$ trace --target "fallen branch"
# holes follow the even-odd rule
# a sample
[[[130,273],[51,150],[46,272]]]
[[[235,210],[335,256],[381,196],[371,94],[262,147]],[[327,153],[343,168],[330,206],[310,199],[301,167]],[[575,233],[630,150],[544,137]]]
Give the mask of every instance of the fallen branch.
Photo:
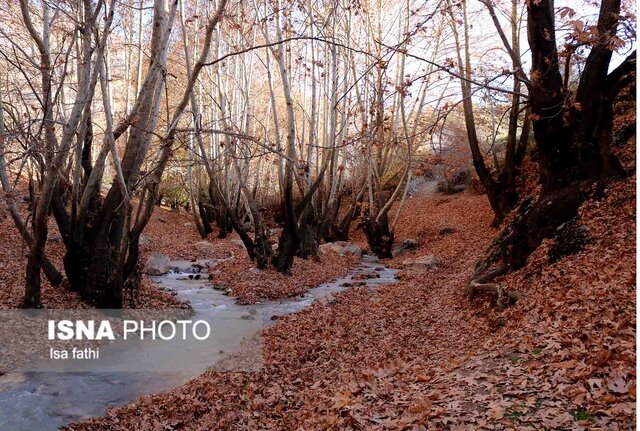
[[[502,307],[506,307],[509,303],[514,303],[521,299],[523,295],[519,292],[515,291],[509,291],[505,288],[495,283],[481,283],[473,279],[469,284],[467,292],[470,299],[474,298],[477,293],[489,293],[498,295],[497,304]]]
[[[486,271],[485,273],[479,274],[476,273],[472,281],[473,282],[481,284],[485,284],[490,282],[497,277],[503,275],[507,272],[507,266],[503,265],[499,267],[492,270]]]

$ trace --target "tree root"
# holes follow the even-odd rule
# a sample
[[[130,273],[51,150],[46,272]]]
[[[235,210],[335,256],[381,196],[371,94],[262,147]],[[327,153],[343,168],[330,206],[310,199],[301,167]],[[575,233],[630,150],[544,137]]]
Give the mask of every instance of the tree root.
[[[509,304],[513,304],[520,300],[523,296],[520,292],[514,291],[508,291],[506,288],[495,283],[480,283],[472,279],[467,289],[467,295],[471,301],[477,294],[486,293],[494,294],[498,296],[497,301],[498,306],[505,309]]]
[[[486,258],[477,264],[474,276],[467,289],[467,294],[471,299],[479,292],[486,292],[498,295],[498,305],[503,307],[511,302],[515,302],[522,296],[516,292],[508,292],[505,288],[490,282],[497,277],[515,271],[525,266],[531,253],[542,243],[543,239],[555,236],[558,232],[557,228],[571,219],[576,215],[578,208],[587,197],[579,183],[574,183],[566,187],[548,193],[535,201],[531,198],[526,199],[520,204],[512,221],[504,227],[499,235],[490,246]],[[490,269],[494,265],[500,265],[495,269]]]
[[[506,273],[508,268],[504,265],[481,274],[476,274],[475,278],[471,280],[465,292],[469,298],[469,300],[473,300],[475,296],[481,293],[488,293],[498,295],[497,302],[499,307],[504,308],[508,305],[516,302],[521,299],[523,295],[519,292],[515,291],[509,291],[504,287],[496,283],[492,283],[493,279]]]

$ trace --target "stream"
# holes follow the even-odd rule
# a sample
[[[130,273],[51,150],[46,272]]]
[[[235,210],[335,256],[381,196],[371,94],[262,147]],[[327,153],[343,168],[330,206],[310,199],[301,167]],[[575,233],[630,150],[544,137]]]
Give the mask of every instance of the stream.
[[[242,329],[216,338],[214,344],[202,349],[180,348],[178,356],[175,346],[167,348],[160,343],[148,343],[142,346],[122,341],[107,346],[110,371],[37,372],[9,373],[0,377],[0,430],[30,431],[37,430],[54,430],[63,425],[103,414],[108,407],[124,405],[144,394],[160,392],[179,385],[196,376],[224,357],[225,353],[238,349],[241,336],[258,333],[261,327],[272,324],[275,316],[281,316],[303,310],[317,300],[331,301],[333,294],[354,286],[365,287],[374,290],[378,285],[397,283],[396,271],[377,263],[375,257],[364,255],[360,265],[346,276],[310,289],[303,296],[240,306],[234,298],[213,287],[207,276],[207,265],[215,267],[216,261],[175,261],[170,264],[174,270],[162,276],[150,277],[161,290],[174,292],[178,299],[189,302],[194,311],[193,320],[206,316],[223,316],[226,322],[243,322]],[[163,368],[175,370],[171,372],[127,371],[115,372],[120,364],[124,370],[131,364],[144,364],[151,356],[154,362],[163,361]]]

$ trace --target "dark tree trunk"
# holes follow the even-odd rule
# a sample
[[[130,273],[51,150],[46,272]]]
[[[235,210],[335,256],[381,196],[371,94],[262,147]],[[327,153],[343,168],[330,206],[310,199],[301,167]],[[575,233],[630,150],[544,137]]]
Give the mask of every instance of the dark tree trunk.
[[[328,229],[325,232],[325,238],[327,242],[342,241],[349,241],[349,233],[352,222],[360,216],[361,210],[361,205],[364,195],[366,183],[361,186],[359,191],[357,193],[355,187],[351,193],[355,193],[352,197],[352,199],[343,218],[338,223],[332,222]],[[336,215],[334,221],[338,219],[339,207],[336,210]]]
[[[209,221],[209,219],[208,214],[202,201],[203,200],[199,200],[198,205],[198,209],[199,213],[202,223],[205,235],[205,237],[213,232],[213,229]]]
[[[44,253],[48,231],[48,209],[43,210],[41,204],[42,194],[36,201],[33,189],[32,183],[30,180],[30,192],[32,205],[33,229],[33,240],[30,247],[26,269],[25,292],[23,300],[23,308],[41,308],[41,282],[40,278],[42,257]]]
[[[71,221],[66,210],[66,200],[64,197],[64,188],[59,180],[56,186],[56,190],[53,194],[51,204],[51,209],[65,246],[68,246],[71,235]]]
[[[298,253],[298,256],[304,259],[312,257],[314,258],[318,256],[318,250],[319,246],[317,238],[317,230],[315,226],[310,224],[305,224],[299,228],[300,237],[300,241]]]
[[[492,250],[488,259],[483,263],[481,270],[488,269],[494,262],[501,261],[509,271],[516,270],[525,265],[530,254],[539,246],[543,239],[551,236],[555,233],[558,226],[574,217],[578,208],[585,198],[585,193],[578,187],[568,187],[544,194],[536,201],[528,199],[521,203],[517,210],[517,214],[513,222],[506,226],[492,246]]]
[[[517,204],[519,197],[516,187],[515,178],[505,178],[505,182],[493,181],[489,184],[485,184],[485,188],[490,205],[494,213],[494,219],[492,223],[493,228],[500,225],[506,216]]]
[[[51,204],[52,210],[60,231],[62,240],[65,246],[68,244],[70,228],[70,221],[64,210],[64,203],[59,194],[60,184],[57,184],[58,189],[53,195]],[[46,256],[41,254],[40,257],[40,262],[41,268],[50,283],[54,286],[58,286],[63,280],[63,276],[55,267]]]
[[[71,290],[78,291],[82,291],[85,284],[89,266],[90,256],[90,244],[86,241],[84,239],[83,235],[79,234],[71,240],[64,257],[64,262],[65,272],[69,281]]]
[[[320,228],[317,215],[315,209],[312,204],[308,204],[303,213],[299,229],[299,237],[300,235],[299,243],[298,256],[304,259],[308,259],[310,257],[316,258],[318,256],[319,244],[318,232]]]
[[[289,274],[299,247],[299,238],[297,234],[296,229],[292,229],[289,224],[285,224],[282,232],[279,238],[277,254],[272,258],[272,265],[280,272],[284,274]]]
[[[117,212],[113,218],[107,217],[100,225],[90,246],[90,256],[86,280],[80,291],[85,300],[94,302],[99,308],[122,308],[122,286],[123,280],[116,280],[116,266],[118,262],[118,251],[120,247],[119,240],[124,221],[124,214]]]
[[[484,182],[488,197],[495,216],[492,225],[495,227],[499,226],[507,215],[517,206],[520,198],[520,194],[518,188],[518,182],[520,178],[520,170],[526,151],[528,143],[530,128],[530,122],[528,111],[525,114],[525,118],[523,122],[519,143],[516,138],[518,119],[518,109],[519,107],[518,98],[514,95],[514,102],[512,105],[509,126],[509,132],[507,138],[507,145],[504,164],[495,180],[491,179]],[[515,87],[519,90],[519,85]]]
[[[218,238],[222,239],[227,237],[228,234],[232,232],[232,227],[229,214],[226,209],[226,206],[222,199],[218,195],[214,182],[210,180],[208,190],[211,204],[214,209],[214,220],[218,229]]]
[[[349,241],[349,229],[342,229],[341,226],[335,224],[329,227],[328,233],[324,237],[327,242],[345,241]]]
[[[222,239],[227,237],[232,231],[232,227],[230,222],[230,218],[228,217],[226,212],[218,210],[218,215],[216,219],[216,224],[218,228],[218,238]]]
[[[41,269],[40,260],[38,257],[38,249],[32,245],[28,258],[26,273],[25,293],[23,303],[23,308],[41,308],[41,286],[40,277]]]
[[[259,226],[255,233],[254,250],[256,266],[259,269],[263,269],[267,267],[272,256],[272,248],[270,242],[269,233],[269,229],[263,226]]]
[[[292,167],[288,160],[285,176],[285,183],[281,205],[282,212],[285,220],[283,230],[279,239],[277,254],[272,258],[272,264],[279,272],[289,275],[293,265],[294,259],[298,252],[300,244],[300,234],[298,224],[298,217],[306,208],[310,203],[311,193],[307,193],[303,198],[302,202],[298,206],[299,210],[297,211],[294,205],[293,194]]]
[[[134,276],[134,278],[138,276],[136,273],[138,269],[139,257],[139,242],[140,234],[135,235],[130,238],[128,249],[127,259],[126,263],[124,267],[124,271],[123,278],[127,280]]]
[[[63,277],[61,273],[57,269],[47,258],[41,260],[41,267],[47,278],[53,287],[58,286],[63,282]]]
[[[383,217],[381,221],[377,222],[374,218],[366,216],[362,221],[364,230],[370,250],[374,254],[379,258],[384,259],[393,257],[392,252],[392,248],[394,241],[394,233],[389,231],[387,216]]]
[[[93,124],[91,115],[87,115],[86,130],[83,145],[81,157],[81,165],[84,172],[85,178],[88,178],[91,173],[92,168],[91,159],[91,152],[93,140]]]
[[[125,255],[131,245],[125,232],[127,223],[126,210],[122,204],[123,198],[118,187],[112,187],[99,209],[95,208],[86,219],[75,223],[69,246],[64,258],[65,270],[71,285],[71,289],[79,292],[85,301],[94,304],[100,308],[123,308],[123,286],[126,279],[125,268],[126,264]],[[137,261],[137,255],[130,258]]]

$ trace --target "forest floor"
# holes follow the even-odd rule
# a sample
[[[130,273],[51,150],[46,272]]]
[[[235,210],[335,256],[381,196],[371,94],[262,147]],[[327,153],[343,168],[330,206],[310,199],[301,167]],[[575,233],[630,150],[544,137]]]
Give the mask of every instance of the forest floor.
[[[356,287],[336,295],[335,304],[315,303],[307,310],[285,317],[263,331],[265,368],[257,373],[208,372],[166,393],[144,396],[128,406],[109,409],[105,416],[69,426],[73,430],[177,429],[519,429],[635,429],[636,372],[635,367],[635,177],[612,185],[601,200],[585,202],[580,211],[580,222],[590,238],[584,250],[549,264],[548,253],[554,241],[547,241],[532,256],[527,266],[497,282],[523,293],[523,299],[504,310],[485,297],[469,302],[462,293],[477,263],[498,231],[489,228],[492,216],[485,197],[465,193],[453,196],[434,195],[409,199],[397,229],[397,242],[410,238],[419,240],[419,249],[386,264],[400,267],[402,259],[435,254],[442,264],[421,275],[400,273],[400,284],[379,287],[376,292]]]

